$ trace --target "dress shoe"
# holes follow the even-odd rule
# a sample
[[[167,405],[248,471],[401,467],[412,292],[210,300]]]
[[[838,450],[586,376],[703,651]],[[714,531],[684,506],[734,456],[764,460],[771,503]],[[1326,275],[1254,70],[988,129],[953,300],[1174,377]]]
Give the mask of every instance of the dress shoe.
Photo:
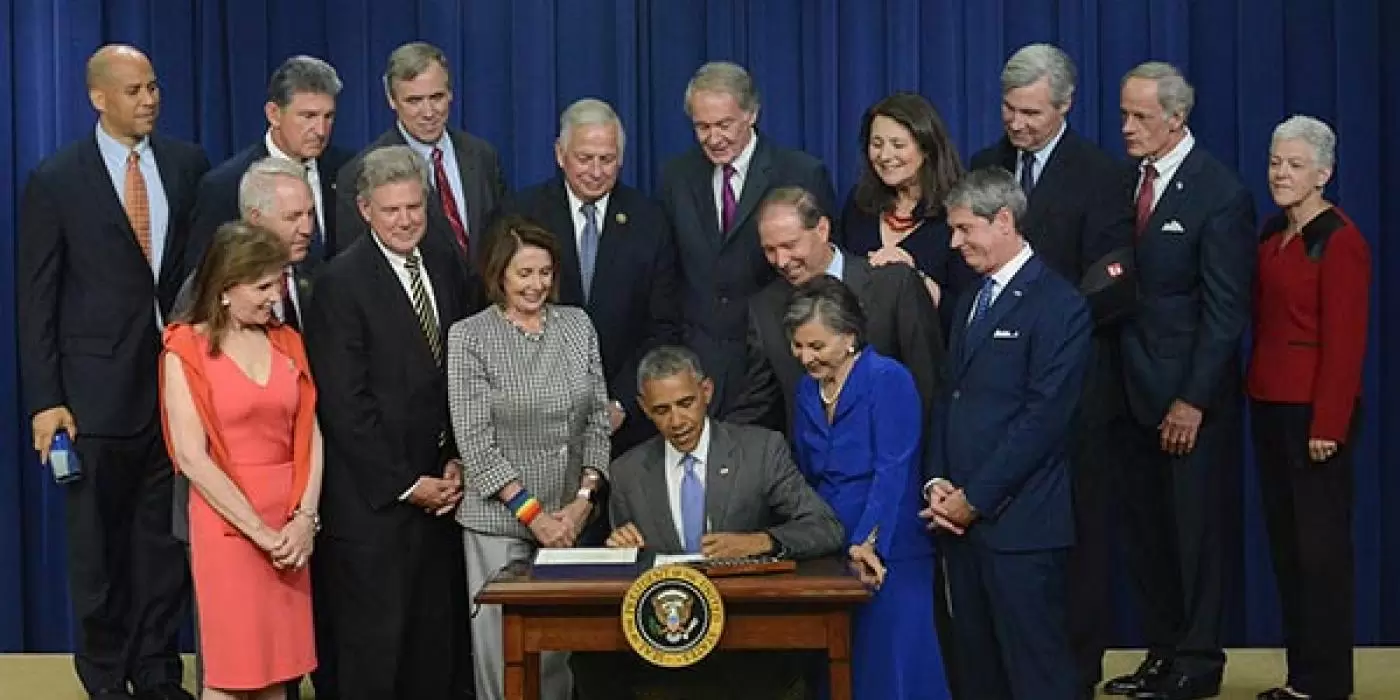
[[[1159,677],[1146,688],[1137,692],[1132,696],[1136,700],[1195,700],[1214,697],[1219,694],[1220,684],[1219,679],[1194,678],[1180,673],[1168,673]]]
[[[1347,700],[1345,697],[1327,698],[1300,693],[1287,687],[1276,687],[1260,693],[1256,697],[1257,700]]]
[[[1117,677],[1110,680],[1103,685],[1103,693],[1110,695],[1130,696],[1151,686],[1153,682],[1170,671],[1171,664],[1167,659],[1160,657],[1154,657],[1149,655],[1132,674]]]
[[[193,695],[174,683],[165,683],[136,691],[135,700],[195,700]]]
[[[124,688],[117,688],[115,689],[103,689],[91,694],[91,700],[130,700],[133,696]]]

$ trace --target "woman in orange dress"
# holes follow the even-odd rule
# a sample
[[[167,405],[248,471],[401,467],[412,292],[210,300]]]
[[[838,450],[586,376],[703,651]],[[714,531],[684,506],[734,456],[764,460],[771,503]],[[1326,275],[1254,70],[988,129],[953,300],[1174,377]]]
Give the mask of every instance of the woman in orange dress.
[[[314,415],[315,395],[299,334],[274,320],[289,250],[272,232],[236,221],[220,227],[198,271],[195,296],[187,322],[171,324],[165,331],[161,395],[165,436],[174,464],[193,484],[189,507],[191,560],[205,672],[203,700],[281,700],[285,682],[310,672],[316,666],[308,563],[319,522],[317,513],[322,469],[321,435]]]

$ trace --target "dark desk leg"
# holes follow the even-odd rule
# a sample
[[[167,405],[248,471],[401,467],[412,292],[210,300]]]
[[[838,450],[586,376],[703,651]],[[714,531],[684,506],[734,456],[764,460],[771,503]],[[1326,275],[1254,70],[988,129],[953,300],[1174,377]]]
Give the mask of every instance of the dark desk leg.
[[[827,617],[827,646],[831,700],[852,700],[850,657],[850,638],[849,611],[831,612]]]
[[[505,665],[504,674],[504,688],[506,700],[524,700],[526,696],[525,680],[527,676],[524,666],[525,658],[523,647],[524,620],[520,614],[507,611],[503,615],[503,657]],[[534,697],[538,698],[538,687]]]
[[[527,651],[524,655],[523,674],[525,700],[541,700],[540,651]]]

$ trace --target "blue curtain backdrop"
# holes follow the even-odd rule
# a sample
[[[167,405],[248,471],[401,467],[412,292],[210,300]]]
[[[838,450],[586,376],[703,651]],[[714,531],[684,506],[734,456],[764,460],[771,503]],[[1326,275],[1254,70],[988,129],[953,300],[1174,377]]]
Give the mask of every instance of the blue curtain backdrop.
[[[1370,238],[1376,262],[1371,344],[1365,383],[1367,419],[1357,458],[1355,537],[1358,549],[1358,643],[1400,643],[1400,553],[1399,477],[1383,460],[1382,439],[1400,434],[1400,368],[1382,352],[1400,331],[1386,321],[1400,311],[1400,250],[1390,251],[1384,225],[1400,220],[1399,176],[1381,164],[1400,162],[1400,139],[1394,137],[1400,85],[1400,3],[1378,0],[483,0],[0,0],[0,164],[0,377],[0,651],[63,651],[70,646],[61,494],[37,463],[19,404],[13,297],[13,244],[18,193],[33,166],[64,143],[91,133],[94,118],[83,87],[84,60],[102,42],[132,42],[151,55],[163,85],[162,131],[201,142],[215,163],[262,135],[266,76],[293,53],[311,53],[333,62],[345,82],[333,140],[355,151],[392,123],[379,79],[388,53],[403,41],[426,40],[445,49],[456,81],[453,122],[487,138],[500,150],[512,188],[553,175],[552,145],[559,109],[581,96],[599,96],[615,105],[629,133],[623,179],[651,190],[664,160],[694,143],[682,106],[683,87],[696,66],[710,59],[732,59],[750,67],[764,95],[759,127],[771,138],[824,158],[843,192],[853,184],[859,167],[858,121],[865,107],[892,90],[915,89],[930,98],[945,116],[964,157],[999,136],[999,70],[1007,55],[1026,42],[1054,41],[1075,59],[1081,75],[1070,122],[1119,156],[1117,93],[1120,76],[1139,61],[1161,58],[1181,66],[1198,89],[1191,122],[1200,144],[1237,168],[1265,212],[1271,209],[1264,184],[1270,128],[1290,113],[1306,113],[1326,119],[1339,131],[1338,168],[1331,192]],[[1240,464],[1243,480],[1233,546],[1237,585],[1231,598],[1231,644],[1278,645],[1277,607],[1251,466]],[[1120,642],[1135,642],[1132,617],[1120,586]]]

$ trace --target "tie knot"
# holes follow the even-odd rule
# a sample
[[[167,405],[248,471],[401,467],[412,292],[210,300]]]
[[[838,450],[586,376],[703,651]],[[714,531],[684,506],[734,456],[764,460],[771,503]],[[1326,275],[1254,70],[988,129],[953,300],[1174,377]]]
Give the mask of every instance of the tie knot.
[[[694,473],[698,461],[692,453],[686,453],[681,460],[681,465],[686,472]]]
[[[127,161],[128,165],[134,165],[139,164],[140,158],[140,152],[134,149],[128,152]]]
[[[737,170],[732,163],[730,164],[725,164],[723,167],[723,173],[726,181],[730,179],[737,174]]]
[[[1021,159],[1023,167],[1033,167],[1035,163],[1035,153],[1030,151],[1023,151],[1022,154]]]
[[[1145,163],[1143,167],[1143,179],[1148,182],[1154,181],[1159,174],[1153,163]]]
[[[441,164],[443,157],[443,152],[441,148],[437,146],[434,146],[431,152],[431,157],[435,166]]]
[[[421,260],[418,252],[415,250],[407,255],[405,258],[404,265],[405,269],[411,272],[417,271],[420,267]]]
[[[596,202],[589,202],[581,205],[581,212],[591,220],[595,216],[597,208]]]

